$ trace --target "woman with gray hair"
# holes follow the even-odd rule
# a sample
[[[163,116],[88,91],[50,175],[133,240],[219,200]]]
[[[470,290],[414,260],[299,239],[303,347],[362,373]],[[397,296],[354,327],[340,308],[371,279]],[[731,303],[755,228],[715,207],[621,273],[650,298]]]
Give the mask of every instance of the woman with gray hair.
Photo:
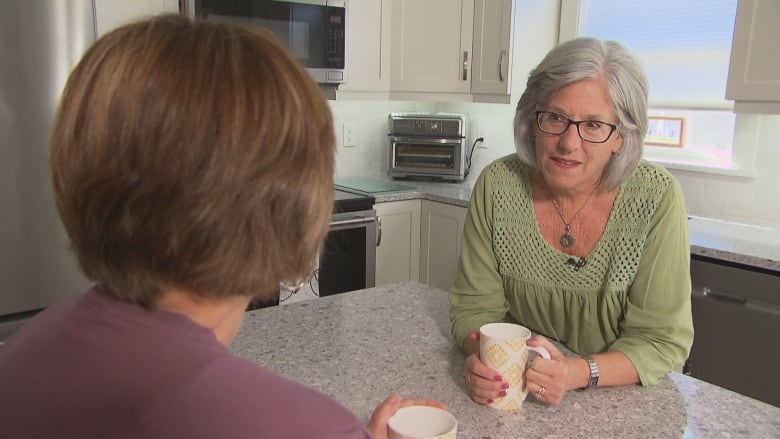
[[[639,63],[617,42],[580,37],[555,47],[529,75],[527,86],[517,105],[514,126],[517,153],[497,160],[485,168],[475,184],[465,226],[457,279],[450,296],[453,335],[468,357],[466,376],[474,401],[485,404],[504,396],[508,383],[479,359],[479,328],[484,324],[503,321],[516,322],[565,345],[578,356],[565,356],[551,341],[541,335],[531,338],[528,345],[546,347],[553,359],[535,358],[527,373],[527,389],[541,401],[558,405],[568,390],[599,386],[657,383],[667,371],[680,370],[692,345],[693,329],[690,304],[689,241],[685,204],[679,184],[664,168],[641,160],[644,135],[647,129],[648,83]]]

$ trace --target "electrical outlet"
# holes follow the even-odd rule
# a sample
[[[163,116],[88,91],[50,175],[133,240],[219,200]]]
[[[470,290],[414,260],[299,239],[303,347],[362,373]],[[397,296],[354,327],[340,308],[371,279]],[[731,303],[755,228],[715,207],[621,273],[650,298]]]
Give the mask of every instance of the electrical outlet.
[[[356,129],[354,124],[350,123],[344,123],[343,127],[342,146],[347,147],[351,147],[356,145],[355,141]]]
[[[478,148],[482,148],[485,149],[488,147],[487,144],[487,130],[483,127],[478,127],[477,130],[477,136],[475,140],[482,137],[483,141],[478,143]]]

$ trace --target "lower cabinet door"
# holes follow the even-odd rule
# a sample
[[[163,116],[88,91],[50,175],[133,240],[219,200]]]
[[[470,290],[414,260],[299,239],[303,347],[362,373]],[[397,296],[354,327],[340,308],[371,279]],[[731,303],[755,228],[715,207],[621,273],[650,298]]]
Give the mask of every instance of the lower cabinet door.
[[[397,282],[410,280],[419,281],[420,245],[420,200],[405,200],[375,204],[375,209],[381,225],[381,238],[380,243],[376,250],[376,285],[379,286]]]
[[[420,282],[447,291],[453,287],[457,269],[458,259],[460,255],[461,243],[467,208],[443,203],[428,201],[423,201],[421,208]]]

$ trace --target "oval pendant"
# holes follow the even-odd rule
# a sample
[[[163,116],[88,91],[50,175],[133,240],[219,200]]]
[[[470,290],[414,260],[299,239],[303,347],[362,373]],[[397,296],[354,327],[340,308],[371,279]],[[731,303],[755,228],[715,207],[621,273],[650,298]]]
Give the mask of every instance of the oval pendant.
[[[560,236],[559,242],[563,247],[568,248],[572,246],[574,244],[575,240],[573,236],[570,233],[566,232]]]

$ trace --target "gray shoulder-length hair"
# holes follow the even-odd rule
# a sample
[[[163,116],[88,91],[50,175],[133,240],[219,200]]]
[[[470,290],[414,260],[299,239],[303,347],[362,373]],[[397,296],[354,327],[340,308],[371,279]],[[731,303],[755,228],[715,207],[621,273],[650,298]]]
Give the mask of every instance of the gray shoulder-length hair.
[[[604,171],[601,183],[602,188],[611,189],[617,187],[635,171],[642,157],[643,139],[647,130],[648,82],[640,64],[623,46],[616,42],[583,37],[568,41],[552,49],[535,69],[530,72],[526,88],[517,105],[514,120],[515,146],[520,159],[534,168],[538,168],[532,135],[535,122],[535,112],[544,106],[555,92],[568,85],[586,79],[603,79],[619,120],[618,131],[623,138],[623,144],[619,153],[613,154]]]

